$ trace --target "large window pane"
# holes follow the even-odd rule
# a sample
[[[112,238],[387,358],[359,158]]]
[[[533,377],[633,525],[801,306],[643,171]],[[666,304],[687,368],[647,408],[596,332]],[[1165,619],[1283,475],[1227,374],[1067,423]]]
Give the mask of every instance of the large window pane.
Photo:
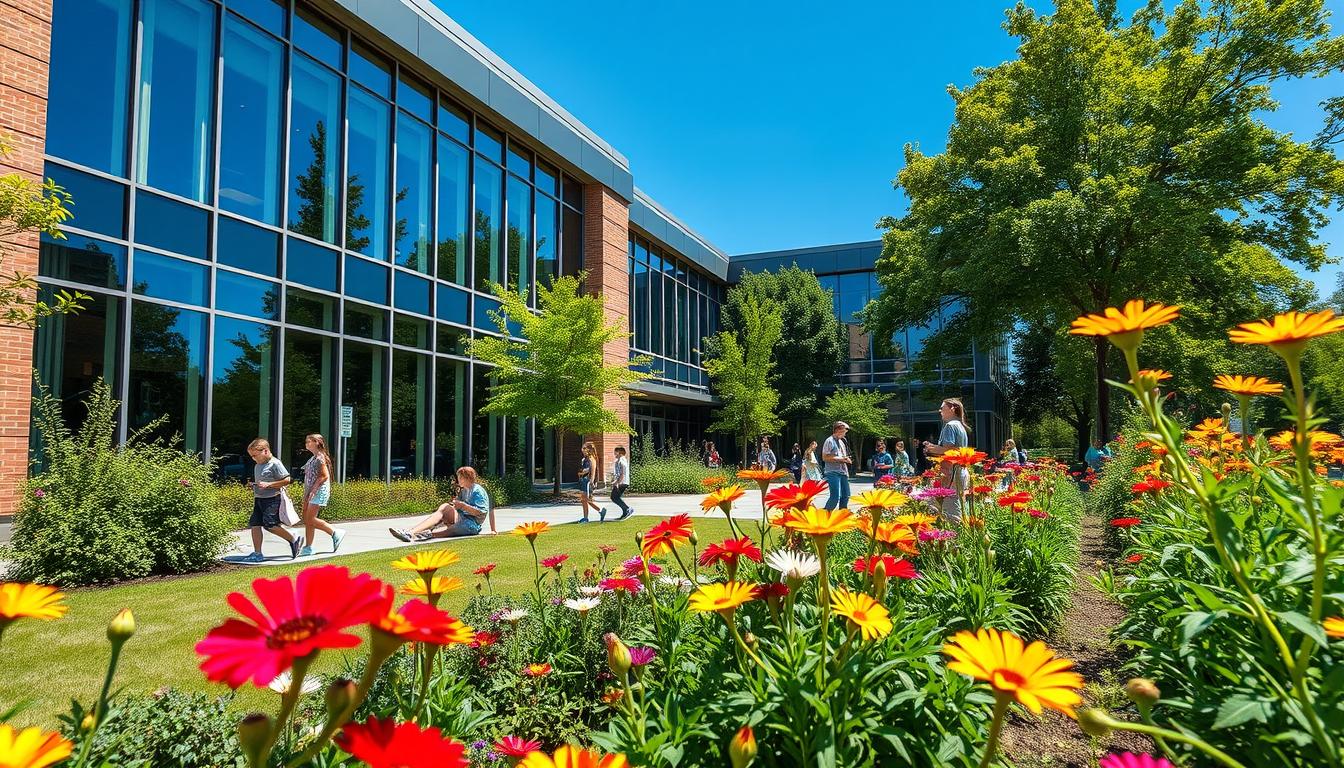
[[[345,258],[345,291],[346,295],[365,300],[373,303],[388,304],[388,268],[348,254]]]
[[[338,281],[337,268],[339,257],[335,251],[329,250],[295,238],[288,238],[287,243],[287,256],[286,279],[333,292],[338,291]]]
[[[478,290],[489,291],[491,283],[499,283],[501,254],[503,244],[500,232],[503,222],[502,173],[499,167],[476,157],[475,162],[475,284]]]
[[[387,340],[388,311],[351,302],[346,302],[345,307],[344,334],[350,336],[357,336],[379,341]]]
[[[559,272],[558,251],[558,230],[557,203],[551,198],[537,193],[536,198],[536,225],[535,262],[537,286],[550,285]]]
[[[678,359],[685,362],[690,360],[690,340],[692,324],[689,317],[688,306],[688,290],[685,284],[679,282],[677,286],[678,330],[679,340]]]
[[[385,441],[384,432],[385,428],[384,407],[387,349],[347,340],[344,345],[343,374],[343,405],[353,407],[352,436],[348,441],[343,459],[347,478],[379,478],[383,476],[383,462]]]
[[[341,134],[340,125],[341,78],[303,55],[294,55],[293,59],[289,157],[288,226],[293,231],[331,243],[337,242],[338,202]]]
[[[426,124],[404,114],[399,114],[397,131],[396,224],[395,259],[397,263],[428,274],[431,268],[430,258],[433,132]]]
[[[52,10],[51,51],[48,91],[46,152],[118,176],[126,176],[125,159],[130,78],[129,74],[133,4],[120,0],[57,0]]]
[[[277,223],[279,215],[284,46],[281,42],[230,15],[225,24],[223,47],[224,70],[221,101],[220,174],[219,205],[223,208],[271,224]]]
[[[650,264],[648,274],[649,283],[650,331],[648,342],[647,351],[657,355],[663,354],[663,332],[664,328],[663,317],[662,260],[655,254],[650,254]]]
[[[214,327],[213,384],[211,414],[213,452],[220,458],[217,470],[222,479],[242,481],[249,477],[250,461],[244,461],[247,443],[258,437],[273,439],[274,393],[278,329],[272,326],[217,316]]]
[[[393,378],[391,398],[391,451],[390,472],[393,477],[419,477],[429,475],[429,413],[430,381],[432,356],[397,350],[393,354]]]
[[[529,296],[532,270],[531,235],[532,206],[531,201],[532,194],[531,185],[510,174],[507,181],[507,287],[515,288],[523,297]]]
[[[133,264],[135,293],[176,302],[208,306],[209,270],[207,266],[146,251],[135,251]]]
[[[395,304],[397,308],[426,315],[430,314],[431,292],[431,282],[402,271],[394,270]]]
[[[387,103],[358,87],[350,86],[349,91],[348,140],[346,248],[379,259],[388,259],[388,188],[390,181],[390,138],[391,108]]]
[[[141,245],[145,245],[201,259],[209,258],[209,225],[210,215],[208,211],[175,200],[141,191],[136,196],[135,224],[136,228],[135,241]]]
[[[582,253],[583,231],[582,214],[571,208],[566,207],[562,208],[562,234],[561,271],[563,275],[571,276],[576,275],[583,267],[583,257]]]
[[[201,202],[210,202],[213,110],[212,104],[215,63],[214,33],[216,6],[204,0],[147,0],[142,4],[144,32],[141,43],[141,65],[139,133],[137,140],[137,181]]]
[[[392,84],[391,65],[381,56],[357,41],[353,44],[348,60],[348,74],[352,79],[386,99],[392,99]]]
[[[284,407],[282,449],[289,468],[300,467],[308,459],[305,450],[305,435],[313,433],[323,434],[327,439],[328,445],[335,451],[339,450],[339,438],[332,428],[335,392],[336,339],[287,329],[285,336],[283,399]],[[342,458],[338,454],[333,457],[337,462]]]
[[[462,285],[466,285],[467,239],[470,198],[469,167],[469,152],[462,146],[443,136],[438,136],[438,175],[437,238],[438,278]]]
[[[488,368],[480,365],[473,365],[473,401],[471,455],[471,465],[479,472],[497,476],[501,474],[502,417],[483,413],[482,409],[489,401],[489,387],[492,382]]]
[[[295,45],[319,60],[337,69],[342,68],[343,43],[344,33],[321,16],[298,4],[293,20],[292,38]]]
[[[294,287],[287,288],[286,322],[303,325],[312,328],[331,331],[337,330],[338,314],[338,299],[332,296],[305,291]]]
[[[214,303],[215,309],[257,318],[279,320],[279,284],[230,271],[219,269],[216,273],[216,289]]]
[[[37,371],[38,379],[63,405],[63,416],[68,427],[75,430],[83,423],[86,413],[82,405],[97,378],[101,378],[111,385],[115,394],[120,385],[119,364],[121,357],[123,298],[93,293],[79,313],[53,315],[43,319],[36,329],[33,364]],[[55,289],[43,285],[39,290],[38,299],[50,303],[55,301]]]
[[[678,336],[681,330],[677,324],[676,301],[676,284],[674,280],[674,266],[670,258],[665,258],[663,262],[664,270],[663,278],[664,334],[663,354],[669,358],[676,358],[679,346]]]
[[[46,163],[44,170],[46,176],[70,193],[76,204],[71,207],[72,218],[65,223],[69,226],[118,237],[125,237],[127,186],[107,179],[80,172],[54,163]]]
[[[125,246],[71,233],[64,240],[57,240],[44,233],[41,237],[39,260],[39,275],[46,276],[109,288],[124,288],[127,264],[127,250]]]
[[[241,222],[226,216],[220,216],[217,220],[218,239],[215,259],[220,263],[268,276],[278,276],[279,248],[279,236],[273,231]]]
[[[194,452],[204,451],[202,426],[205,384],[205,365],[207,345],[206,314],[142,301],[134,301],[132,307],[130,369],[129,390],[126,396],[128,425],[131,430],[140,430],[164,416],[164,421],[152,430],[152,436],[168,439],[175,434],[181,435],[184,450]]]
[[[635,347],[642,350],[649,350],[650,328],[648,320],[648,312],[650,304],[649,289],[649,272],[645,261],[647,254],[642,245],[637,245],[632,274],[634,306],[632,321]]]
[[[436,361],[434,471],[436,477],[450,477],[462,463],[463,410],[466,402],[465,389],[466,383],[464,363],[438,357]]]

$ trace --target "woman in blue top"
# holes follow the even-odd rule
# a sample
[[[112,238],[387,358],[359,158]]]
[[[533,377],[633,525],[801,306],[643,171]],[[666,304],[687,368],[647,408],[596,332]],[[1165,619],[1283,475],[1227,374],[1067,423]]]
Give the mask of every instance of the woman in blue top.
[[[443,504],[434,512],[411,529],[388,528],[391,534],[404,542],[423,541],[433,538],[445,538],[475,535],[481,532],[483,524],[488,517],[492,534],[497,533],[493,508],[487,490],[480,484],[475,469],[465,465],[457,470],[456,477],[460,490],[451,502]],[[440,524],[447,526],[444,530],[433,531]]]

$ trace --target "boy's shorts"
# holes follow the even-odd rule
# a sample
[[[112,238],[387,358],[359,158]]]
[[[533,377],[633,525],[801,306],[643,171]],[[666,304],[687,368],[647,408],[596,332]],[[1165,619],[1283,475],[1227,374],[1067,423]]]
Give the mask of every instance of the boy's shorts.
[[[254,507],[249,522],[249,527],[257,527],[272,528],[281,526],[280,515],[281,500],[279,496],[254,499]]]

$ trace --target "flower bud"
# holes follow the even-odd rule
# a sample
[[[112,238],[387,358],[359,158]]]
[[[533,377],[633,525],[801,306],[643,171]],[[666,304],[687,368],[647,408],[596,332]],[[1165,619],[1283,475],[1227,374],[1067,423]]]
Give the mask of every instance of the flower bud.
[[[757,753],[757,744],[751,727],[744,725],[734,736],[730,742],[729,749],[729,754],[733,768],[745,768],[752,763]]]
[[[619,678],[627,674],[632,666],[632,657],[629,649],[615,633],[605,633],[604,638],[607,648],[608,663],[611,670]]]
[[[325,697],[328,719],[342,717],[354,702],[357,689],[356,683],[352,679],[338,677],[332,680],[326,689]]]
[[[884,559],[879,558],[873,569],[873,585],[876,599],[880,602],[885,595],[888,578]]]
[[[989,564],[993,565],[996,560],[996,551],[993,549],[988,549],[987,552],[987,557]]]
[[[94,728],[96,724],[96,720],[93,713],[88,713],[83,718],[80,725],[80,730],[86,733],[91,732]]]
[[[1140,709],[1145,711],[1158,701],[1161,695],[1160,690],[1152,680],[1143,678],[1132,678],[1125,685],[1126,694]]]
[[[642,548],[642,543],[644,536],[644,531],[637,531],[634,536],[637,547]]]
[[[1229,419],[1232,411],[1232,407],[1230,403],[1224,402],[1221,406],[1221,411],[1224,419]]]
[[[755,651],[759,644],[759,639],[751,632],[749,631],[744,634],[743,639],[744,644],[751,650]]]
[[[1099,738],[1107,736],[1112,729],[1114,721],[1105,710],[1097,708],[1088,708],[1077,711],[1077,718],[1080,728],[1089,735]]]
[[[689,537],[689,541],[693,547],[698,547],[698,536],[693,529]]]
[[[240,744],[250,763],[255,765],[259,763],[259,754],[268,740],[272,727],[272,719],[269,715],[262,713],[252,713],[243,718],[239,723],[237,730]]]
[[[982,544],[987,548],[991,546],[992,542],[987,533],[982,538]]]
[[[129,608],[123,608],[116,615],[109,624],[107,628],[107,639],[116,646],[126,642],[136,632],[136,625],[133,613]]]

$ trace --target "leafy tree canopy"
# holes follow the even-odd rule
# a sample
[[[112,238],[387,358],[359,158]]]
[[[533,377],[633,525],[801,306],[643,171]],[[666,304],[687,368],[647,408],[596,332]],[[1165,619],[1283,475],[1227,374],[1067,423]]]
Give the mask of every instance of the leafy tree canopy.
[[[704,364],[722,404],[709,431],[722,431],[742,436],[744,458],[749,454],[748,447],[753,436],[777,431],[784,424],[777,414],[781,395],[772,382],[776,365],[773,354],[781,338],[783,323],[780,311],[774,301],[748,293],[738,306],[739,323],[735,331],[725,330],[706,340]]]
[[[0,265],[8,254],[14,237],[23,233],[39,233],[60,240],[66,239],[59,226],[73,215],[69,209],[74,201],[66,191],[49,179],[41,185],[16,173],[0,175]],[[53,301],[49,303],[36,298],[37,285],[33,277],[16,271],[8,276],[0,276],[0,322],[10,325],[34,327],[40,318],[56,314],[75,312],[83,308],[82,302],[91,299],[87,294],[58,290],[52,293]],[[0,159],[7,157],[13,149],[5,137],[0,137]]]
[[[865,465],[863,448],[865,437],[883,435],[887,429],[887,411],[884,404],[892,396],[878,391],[841,388],[830,395],[821,411],[821,416],[828,426],[836,421],[845,421],[850,427],[849,436],[855,461],[851,468],[855,469]]]
[[[1114,0],[1057,0],[1055,13],[1041,16],[1021,3],[1007,14],[1006,30],[1021,41],[1018,59],[976,72],[976,82],[967,89],[949,88],[957,108],[944,153],[929,157],[910,145],[896,185],[911,199],[908,215],[883,219],[884,249],[877,268],[884,293],[865,311],[865,323],[878,336],[929,320],[942,305],[961,309],[926,346],[923,354],[934,357],[974,339],[993,344],[1019,323],[1043,329],[1064,328],[1073,317],[1137,297],[1187,306],[1183,333],[1214,343],[1230,324],[1312,301],[1310,288],[1294,277],[1287,262],[1318,268],[1326,254],[1315,238],[1328,210],[1344,197],[1344,166],[1328,144],[1333,134],[1303,143],[1266,125],[1261,115],[1276,108],[1270,86],[1285,79],[1325,74],[1344,66],[1344,40],[1331,36],[1322,0],[1289,0],[1273,3],[1244,0],[1184,0],[1168,13],[1160,0],[1151,0],[1126,23],[1116,13]],[[1093,383],[1104,431],[1107,419],[1108,346],[1093,342]]]

